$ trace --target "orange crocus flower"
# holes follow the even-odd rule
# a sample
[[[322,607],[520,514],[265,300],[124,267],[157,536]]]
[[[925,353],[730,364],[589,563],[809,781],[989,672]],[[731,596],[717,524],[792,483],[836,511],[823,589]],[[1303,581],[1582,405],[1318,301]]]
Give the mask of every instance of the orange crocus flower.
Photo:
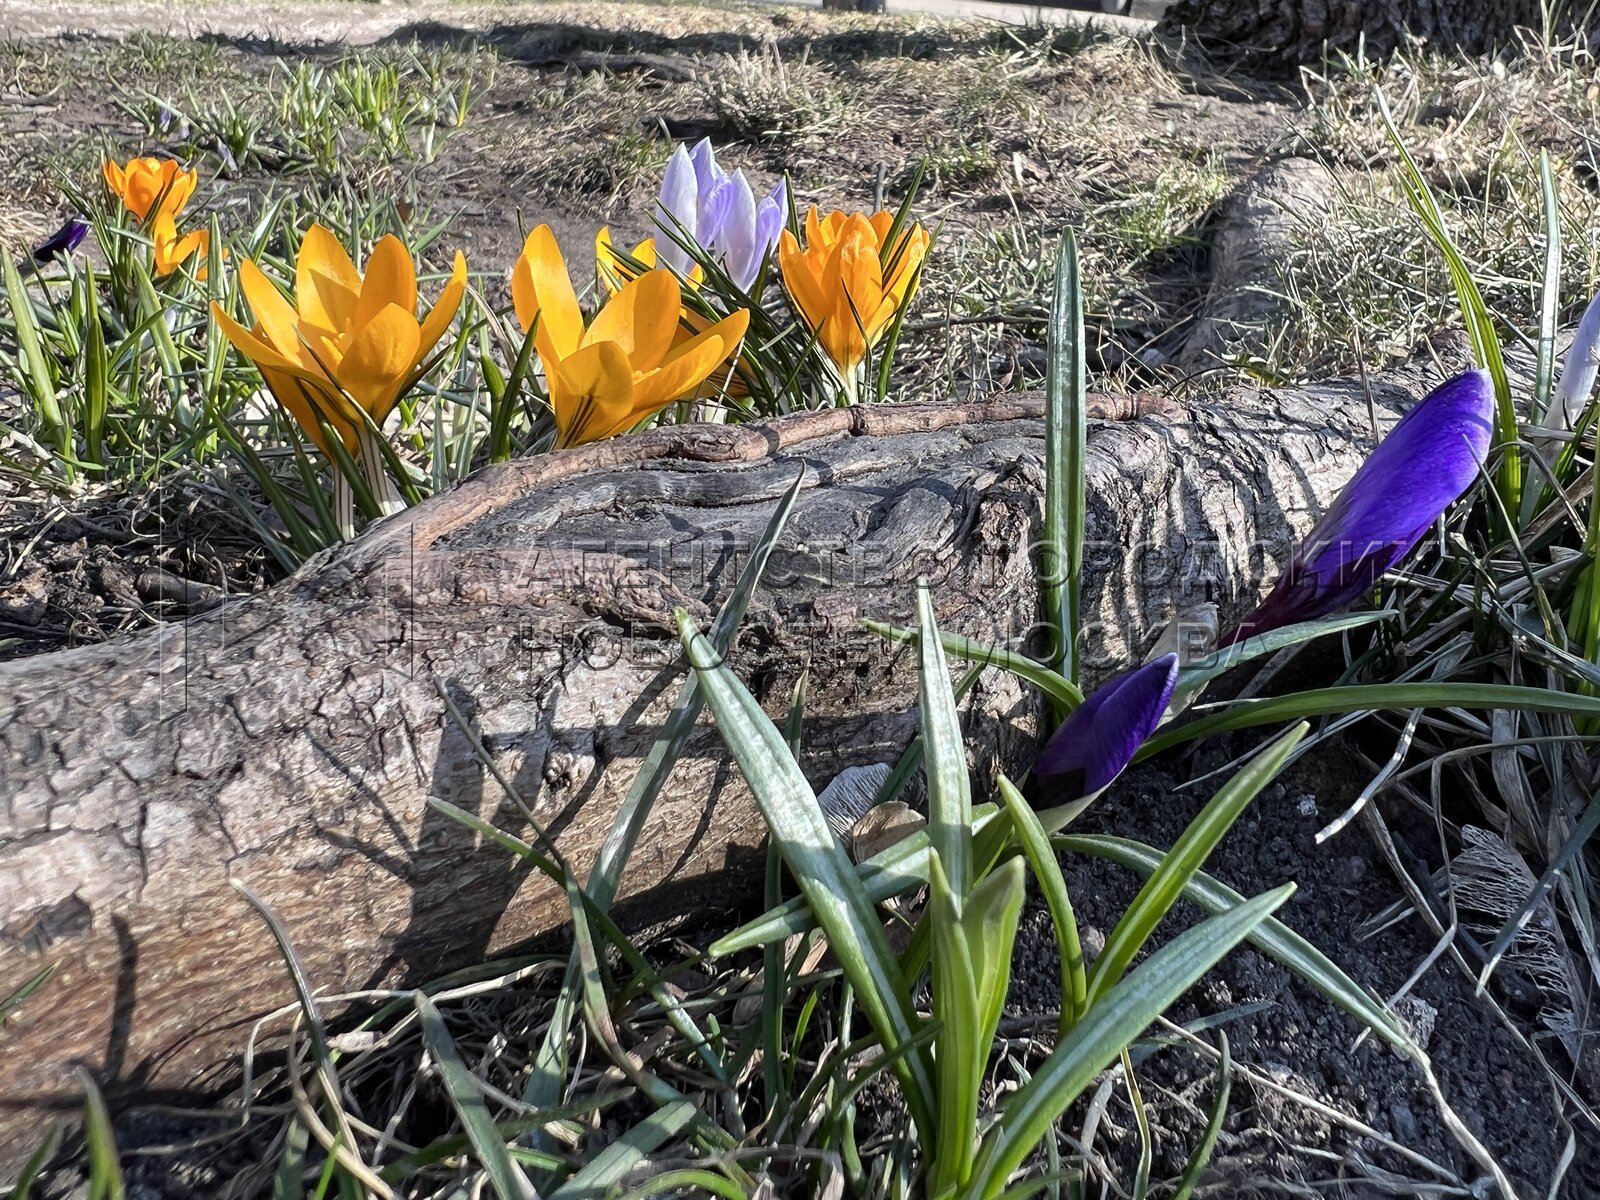
[[[125,165],[107,159],[103,164],[102,175],[107,188],[139,222],[144,222],[151,217],[152,209],[175,221],[192,196],[198,180],[198,171],[184,169],[174,160],[142,157],[129,160]]]
[[[421,322],[417,320],[418,292],[414,264],[408,248],[392,234],[377,242],[361,274],[335,236],[325,228],[314,224],[304,236],[296,266],[294,302],[285,299],[252,260],[240,265],[240,285],[256,322],[249,330],[213,303],[212,314],[230,343],[257,366],[272,394],[326,454],[330,452],[317,419],[319,415],[337,431],[346,448],[355,453],[365,421],[357,406],[380,428],[452,322],[466,290],[466,263],[463,254],[456,253],[453,271],[439,298]]]
[[[805,247],[786,229],[779,239],[779,260],[784,281],[796,309],[847,383],[914,293],[919,272],[930,242],[929,234],[916,222],[901,231],[893,247],[884,244],[895,216],[887,210],[868,215],[835,211],[820,219],[815,207],[807,213]]]

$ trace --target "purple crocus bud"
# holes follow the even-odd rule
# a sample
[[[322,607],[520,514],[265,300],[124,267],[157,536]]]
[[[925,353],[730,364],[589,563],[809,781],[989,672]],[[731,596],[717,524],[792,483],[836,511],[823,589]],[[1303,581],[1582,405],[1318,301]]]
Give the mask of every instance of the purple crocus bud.
[[[688,152],[680,145],[675,149],[666,169],[659,195],[656,220],[666,236],[657,241],[657,260],[685,277],[693,266],[691,258],[675,239],[686,236],[698,238],[699,193],[695,168]]]
[[[54,234],[33,250],[32,257],[35,262],[42,264],[62,256],[71,254],[82,242],[91,228],[85,220],[74,217],[65,222]]]
[[[1487,371],[1475,370],[1452,378],[1428,395],[1400,420],[1369,456],[1299,546],[1271,592],[1231,633],[1219,639],[1219,648],[1289,624],[1313,620],[1339,610],[1373,588],[1384,573],[1400,562],[1441,515],[1470,487],[1479,474],[1491,443],[1494,421],[1494,388]]]
[[[1044,747],[1031,770],[1042,791],[1043,807],[1056,807],[1095,794],[1109,786],[1159,724],[1168,707],[1179,676],[1178,654],[1170,653],[1107,680],[1066,718]]]

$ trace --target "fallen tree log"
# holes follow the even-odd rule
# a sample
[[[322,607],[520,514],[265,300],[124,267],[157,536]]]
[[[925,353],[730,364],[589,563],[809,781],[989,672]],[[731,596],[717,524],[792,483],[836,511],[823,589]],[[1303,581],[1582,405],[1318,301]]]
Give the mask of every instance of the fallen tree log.
[[[292,999],[288,976],[264,925],[228,884],[247,882],[281,917],[315,987],[329,993],[424,980],[561,926],[568,907],[561,892],[427,806],[433,796],[515,829],[521,822],[479,759],[488,753],[580,871],[586,870],[677,692],[673,606],[709,618],[788,485],[803,470],[805,486],[731,659],[775,714],[808,667],[805,769],[818,786],[844,766],[893,759],[915,730],[915,668],[856,626],[860,616],[907,620],[918,576],[932,579],[942,627],[978,638],[1015,643],[1036,621],[1035,549],[1044,474],[1040,400],[1021,396],[976,406],[901,406],[811,413],[744,427],[684,426],[493,468],[316,559],[275,589],[141,636],[0,665],[0,998],[52,963],[55,974],[0,1031],[0,1158],[13,1164],[37,1140],[39,1116],[76,1107],[75,1066],[90,1068],[114,1099],[152,1088],[186,1087],[237,1053],[252,1019]],[[1176,607],[1211,599],[1235,616],[1358,462],[1369,437],[1369,403],[1359,384],[1338,383],[1181,404],[1150,397],[1099,398],[1090,446],[1086,613],[1091,674],[1102,675],[1141,651]],[[748,895],[762,824],[712,725],[701,722],[644,832],[624,885],[634,923],[726,909]],[[1033,698],[993,671],[966,706],[979,780],[1027,767]],[[1378,417],[1387,422],[1439,374],[1422,364],[1372,383]],[[466,716],[467,731],[447,718],[445,696]]]

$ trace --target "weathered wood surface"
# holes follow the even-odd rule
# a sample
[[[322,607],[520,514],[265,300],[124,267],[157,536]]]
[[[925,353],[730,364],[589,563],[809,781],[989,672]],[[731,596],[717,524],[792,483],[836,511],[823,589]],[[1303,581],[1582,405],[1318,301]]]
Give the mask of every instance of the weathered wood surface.
[[[784,488],[803,470],[806,484],[732,658],[739,674],[779,713],[800,670],[809,666],[805,769],[819,785],[844,765],[892,759],[915,730],[915,669],[855,627],[858,616],[908,617],[918,575],[933,579],[944,628],[1009,641],[1036,621],[1033,553],[1043,482],[1041,403],[1022,396],[981,406],[912,406],[806,414],[744,428],[687,426],[494,468],[316,560],[271,591],[142,636],[0,666],[0,997],[51,962],[56,975],[0,1033],[0,1166],[28,1150],[42,1114],[77,1106],[72,1067],[86,1065],[117,1097],[149,1085],[182,1086],[237,1052],[252,1018],[290,999],[289,979],[264,927],[227,882],[244,880],[281,916],[316,987],[329,993],[431,977],[559,926],[567,902],[546,883],[427,808],[435,796],[515,828],[519,821],[442,705],[445,692],[578,869],[586,869],[677,691],[673,605],[707,618],[721,601]],[[1356,464],[1368,435],[1368,405],[1357,384],[1331,384],[1194,404],[1101,400],[1091,443],[1087,611],[1096,673],[1141,651],[1175,607],[1213,599],[1234,615]],[[645,831],[625,885],[635,922],[719,911],[741,899],[761,824],[712,726],[699,728]],[[1028,763],[1032,700],[994,671],[967,710],[979,776]],[[1423,368],[1374,384],[1379,417],[1391,419],[1431,378]]]
[[[1197,37],[1207,45],[1229,44],[1262,61],[1291,66],[1320,62],[1326,48],[1353,53],[1361,45],[1369,55],[1383,55],[1414,38],[1436,49],[1478,54],[1515,43],[1518,29],[1538,35],[1546,28],[1544,0],[1175,0],[1163,15],[1157,29],[1166,34]],[[1587,3],[1558,0],[1549,5],[1553,18],[1552,29],[1558,36],[1571,29],[1574,19],[1587,11]]]

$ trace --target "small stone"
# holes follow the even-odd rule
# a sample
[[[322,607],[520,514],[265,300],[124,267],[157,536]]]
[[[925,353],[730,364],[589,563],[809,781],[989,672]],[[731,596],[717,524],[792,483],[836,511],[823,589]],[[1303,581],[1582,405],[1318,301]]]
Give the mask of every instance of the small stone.
[[[1318,806],[1314,795],[1307,793],[1296,798],[1296,807],[1300,816],[1304,818],[1315,818],[1318,814]]]
[[[1387,1103],[1387,1108],[1391,1129],[1397,1141],[1406,1145],[1414,1144],[1418,1137],[1418,1129],[1416,1119],[1407,1102],[1398,1096],[1391,1096]]]

